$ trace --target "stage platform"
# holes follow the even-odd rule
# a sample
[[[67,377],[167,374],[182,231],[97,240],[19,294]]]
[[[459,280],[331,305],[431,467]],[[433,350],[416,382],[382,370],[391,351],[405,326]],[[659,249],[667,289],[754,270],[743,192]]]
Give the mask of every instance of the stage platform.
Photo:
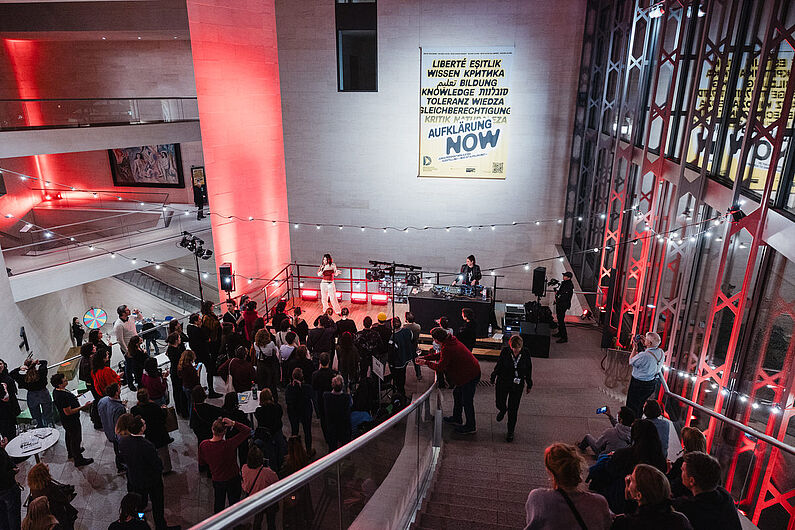
[[[362,329],[362,321],[366,316],[370,316],[376,324],[378,312],[383,312],[387,314],[388,318],[392,318],[392,304],[385,305],[371,304],[356,304],[343,300],[340,305],[349,309],[349,318],[355,322],[358,329]],[[502,344],[501,338],[487,337],[477,339],[477,345],[473,352],[477,358],[486,359],[496,359],[499,355]],[[321,302],[302,301],[299,297],[290,301],[295,302],[295,306],[301,307],[304,318],[311,328],[316,317],[323,313]],[[410,307],[405,303],[395,303],[395,314],[405,323],[404,314]],[[428,330],[423,329],[419,341],[421,345],[430,345],[432,341]],[[288,313],[292,315],[292,307],[288,302]],[[340,316],[335,314],[334,319],[339,320]]]

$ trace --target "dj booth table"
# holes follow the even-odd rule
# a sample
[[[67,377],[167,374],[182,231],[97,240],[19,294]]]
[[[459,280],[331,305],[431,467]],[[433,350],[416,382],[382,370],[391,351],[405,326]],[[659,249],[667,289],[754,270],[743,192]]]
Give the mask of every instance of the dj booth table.
[[[425,334],[438,325],[435,321],[442,316],[448,317],[450,327],[456,331],[465,324],[460,313],[465,308],[470,308],[474,311],[478,338],[484,338],[488,336],[488,329],[494,307],[493,298],[488,291],[487,300],[483,299],[482,294],[467,296],[461,292],[467,292],[466,288],[451,286],[436,286],[429,290],[425,290],[421,287],[412,287],[408,295],[409,308],[415,317],[415,322],[419,324]]]

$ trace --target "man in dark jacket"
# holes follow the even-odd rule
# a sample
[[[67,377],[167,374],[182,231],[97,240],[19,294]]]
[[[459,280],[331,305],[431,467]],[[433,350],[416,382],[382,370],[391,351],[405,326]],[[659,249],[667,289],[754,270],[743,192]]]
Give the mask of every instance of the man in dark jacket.
[[[164,514],[164,491],[162,477],[163,468],[154,445],[144,437],[145,423],[141,416],[135,416],[131,421],[129,426],[130,436],[122,436],[119,440],[119,448],[128,466],[127,472],[128,482],[132,491],[142,496],[145,505],[150,497],[152,502],[152,512],[156,530],[177,529],[181,527],[167,525]]]
[[[471,351],[473,351],[476,345],[477,337],[477,327],[474,319],[475,315],[474,310],[468,307],[462,309],[462,318],[464,321],[464,325],[460,327],[455,336]]]
[[[721,471],[720,463],[713,457],[702,452],[694,451],[685,454],[681,473],[683,485],[691,491],[693,497],[680,497],[673,500],[674,509],[685,514],[695,530],[710,530],[717,528],[724,530],[740,530],[742,527],[734,501],[729,493],[724,488],[719,486]]]
[[[324,402],[324,415],[327,417],[325,421],[327,426],[329,447],[331,452],[351,441],[351,423],[350,418],[352,401],[350,394],[344,392],[344,380],[341,375],[337,375],[332,379],[330,390],[325,392],[319,399]]]
[[[498,360],[491,375],[491,382],[496,382],[495,393],[498,412],[496,418],[499,423],[508,413],[508,420],[506,442],[512,442],[514,438],[514,432],[517,420],[518,411],[523,389],[528,394],[533,386],[532,375],[532,365],[530,353],[523,351],[523,340],[521,336],[515,335],[510,338],[507,346],[502,349]]]
[[[563,280],[560,284],[555,296],[555,300],[558,329],[558,333],[553,335],[560,338],[555,342],[560,343],[564,343],[568,341],[567,333],[565,323],[565,312],[571,307],[571,303],[573,292],[572,273],[568,271],[563,273]]]
[[[365,378],[371,366],[373,356],[378,354],[383,346],[379,333],[371,327],[372,323],[372,318],[368,316],[363,319],[363,329],[358,332],[354,339],[354,344],[359,352],[361,362],[360,369],[360,374],[361,378]]]
[[[326,315],[321,315],[316,321],[316,327],[309,331],[307,339],[307,347],[311,355],[313,360],[317,360],[321,352],[326,352],[330,354],[334,351],[334,339],[336,332],[336,327],[332,319]]]
[[[435,343],[440,345],[438,361],[430,360],[437,356],[432,353],[418,360],[418,364],[426,364],[438,373],[444,373],[449,381],[454,387],[453,391],[454,403],[452,416],[443,418],[446,423],[460,424],[455,430],[460,434],[472,434],[477,433],[474,406],[474,395],[481,376],[480,365],[471,352],[457,339],[440,326],[431,330],[431,335]],[[462,426],[462,410],[466,416],[466,423]]]
[[[328,352],[322,352],[319,358],[320,368],[313,373],[311,379],[311,383],[314,394],[313,400],[319,417],[324,438],[331,449],[331,442],[328,434],[323,396],[325,392],[330,392],[332,389],[332,380],[337,373],[330,368],[330,356]]]
[[[209,392],[208,397],[213,398],[221,397],[221,394],[216,392],[213,385],[213,377],[215,373],[215,361],[211,355],[211,343],[209,334],[206,327],[202,325],[202,318],[199,314],[195,313],[189,316],[189,323],[186,329],[190,348],[196,355],[197,361],[204,364]]]
[[[413,341],[413,335],[410,329],[404,328],[401,329],[401,320],[397,317],[392,318],[392,329],[397,330],[391,337],[388,359],[393,385],[396,391],[405,396],[406,369],[408,364],[413,358],[416,352]]]

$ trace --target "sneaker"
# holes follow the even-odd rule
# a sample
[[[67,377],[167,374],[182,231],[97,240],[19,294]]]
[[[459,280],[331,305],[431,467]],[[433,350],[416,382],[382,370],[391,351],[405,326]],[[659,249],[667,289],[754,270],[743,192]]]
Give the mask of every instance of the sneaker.
[[[452,416],[448,416],[443,418],[443,421],[446,423],[460,425],[463,423],[462,419],[458,419]]]
[[[560,338],[560,339],[555,342],[557,343],[566,343],[569,341],[565,338]]]
[[[80,467],[91,464],[95,461],[91,458],[86,458],[88,459],[84,459],[77,461],[75,461],[75,465],[76,467]]]
[[[475,434],[478,430],[474,427],[467,427],[461,426],[454,429],[457,434],[466,435]]]
[[[506,442],[512,442],[514,439],[514,433],[510,432],[506,434]]]
[[[504,410],[500,410],[502,411],[499,411],[496,417],[496,421],[499,422],[501,422],[504,418],[506,414],[506,411]]]

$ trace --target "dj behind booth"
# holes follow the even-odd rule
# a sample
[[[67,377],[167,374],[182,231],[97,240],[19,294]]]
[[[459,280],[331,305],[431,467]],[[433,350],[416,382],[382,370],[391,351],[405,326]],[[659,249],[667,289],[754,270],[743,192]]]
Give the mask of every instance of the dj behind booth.
[[[494,309],[493,293],[486,287],[478,285],[451,285],[427,284],[411,287],[408,294],[409,307],[415,318],[415,322],[419,324],[423,330],[429,330],[437,326],[436,320],[442,316],[448,317],[451,329],[458,329],[465,324],[461,314],[463,308],[470,308],[474,311],[477,337],[482,338],[488,337],[488,330],[492,313]]]

